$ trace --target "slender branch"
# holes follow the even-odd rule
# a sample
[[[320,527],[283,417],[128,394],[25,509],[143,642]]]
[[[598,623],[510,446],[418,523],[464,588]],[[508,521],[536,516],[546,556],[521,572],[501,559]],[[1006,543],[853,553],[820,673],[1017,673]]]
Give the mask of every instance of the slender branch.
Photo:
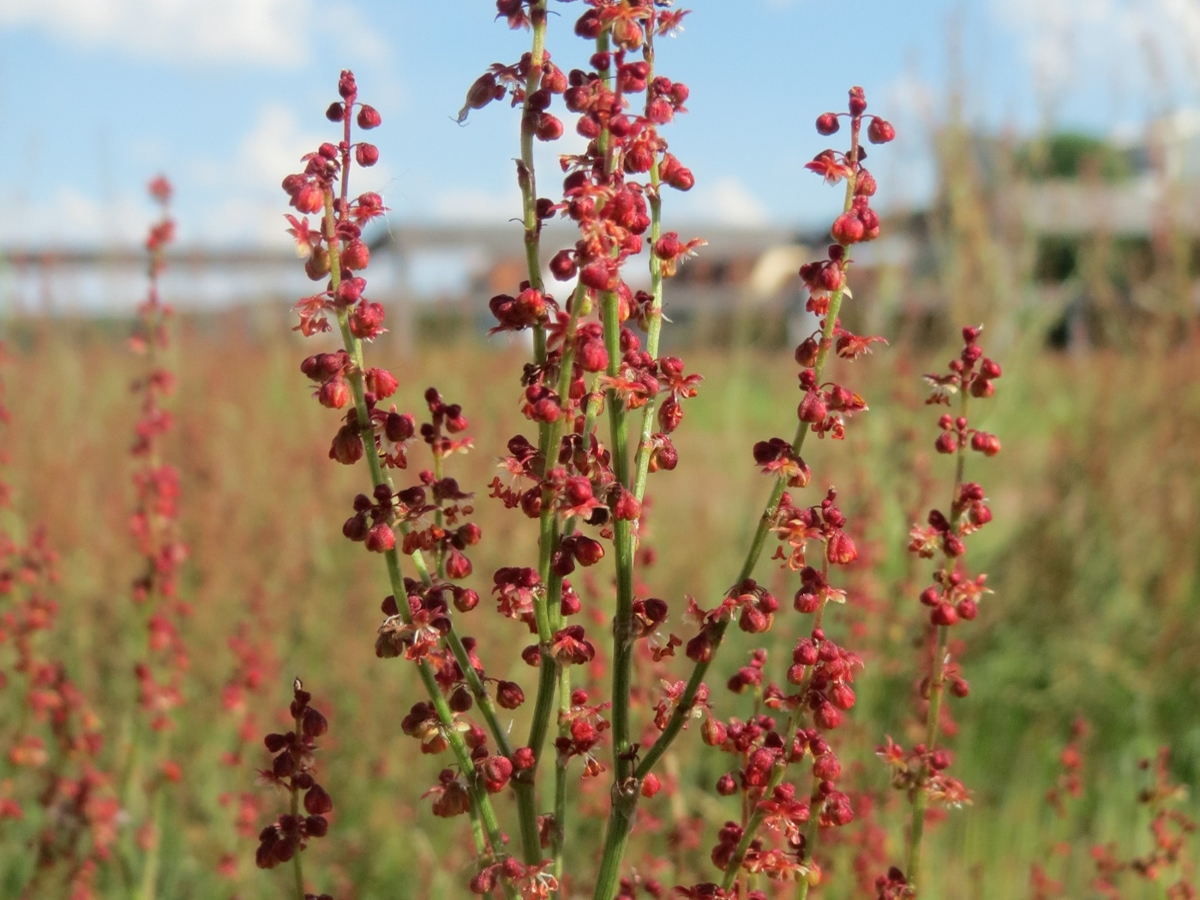
[[[815,670],[815,665],[807,671],[795,696],[797,702],[790,715],[783,743],[783,752],[773,765],[771,775],[761,795],[763,799],[768,798],[783,781],[789,764],[788,757],[805,714],[804,698],[810,688]],[[721,887],[727,891],[736,879],[746,855],[766,815],[761,803],[756,803],[750,818],[743,830],[743,834],[726,867]],[[815,615],[814,629],[821,628],[826,602],[822,601]],[[810,815],[816,816],[810,809]]]
[[[656,360],[658,356],[662,324],[663,284],[662,261],[653,250],[661,237],[660,152],[655,150],[650,170],[651,190],[647,192],[651,217],[649,263],[652,303],[647,326],[647,353]],[[644,409],[640,439],[637,447],[633,488],[633,494],[639,502],[643,499],[648,475],[651,452],[650,439],[653,432],[658,399],[656,395],[649,399]],[[647,32],[644,56],[649,68],[646,80],[647,84],[653,83],[655,58],[653,42],[653,30]],[[647,108],[650,101],[647,93]]]
[[[721,645],[729,623],[728,618],[717,626],[714,633],[714,649],[708,660],[697,662],[680,699],[663,733],[648,750],[636,770],[635,777],[644,778],[666,751],[687,722],[698,690]],[[786,487],[786,477],[778,477],[760,517],[754,536],[735,583],[740,583],[751,576],[760,557]],[[831,293],[817,356],[813,368],[816,383],[821,383],[841,305],[845,296],[846,282],[844,277],[842,284]],[[791,443],[794,454],[800,454],[810,429],[809,423],[801,422]],[[855,176],[851,175],[847,180],[843,210],[848,212],[854,197]],[[854,131],[852,138],[852,159],[857,153],[858,132]]]
[[[805,850],[805,857],[810,869],[814,856],[820,833],[819,828],[820,813],[816,809],[816,805],[819,801],[816,782],[810,800],[810,817],[806,831]],[[797,894],[797,900],[807,900],[809,890],[812,884],[806,873],[801,879]]]
[[[912,797],[911,827],[909,832],[906,875],[913,899],[918,896],[923,835],[929,797],[926,789],[931,772],[927,765],[923,764],[919,783]],[[940,714],[944,692],[949,626],[939,624],[931,671],[929,704],[926,726],[926,753],[931,754],[935,751],[940,725]],[[959,441],[956,454],[954,485],[952,491],[949,522],[952,530],[957,524],[961,516],[958,501],[964,476],[966,449],[966,441]],[[965,418],[968,411],[969,397],[964,385],[961,395],[959,415]],[[951,560],[943,551],[943,572],[947,571]]]
[[[365,394],[363,356],[361,342],[350,330],[348,310],[339,308],[337,316],[344,347],[354,364],[349,378],[355,409],[373,486],[390,485],[381,464]],[[422,659],[417,661],[418,670],[442,727],[442,731],[463,774],[475,773],[474,765],[462,736],[457,729],[455,719],[427,661]],[[486,830],[495,853],[503,846],[503,836],[489,798],[472,774],[468,788],[472,806],[476,809]],[[332,193],[325,192],[325,227],[330,259],[331,289],[336,292],[341,278],[340,251]],[[398,552],[394,547],[384,553],[390,584],[401,615],[407,623],[411,619],[407,604],[400,601],[406,596]],[[504,880],[505,895],[514,899],[517,895],[510,881]]]
[[[632,624],[633,606],[633,539],[632,522],[616,516],[613,528],[617,578],[617,600],[613,629],[612,721],[614,766],[618,783],[632,775],[633,762],[628,755],[630,745],[630,701],[633,654]],[[629,487],[628,429],[625,402],[612,387],[607,398],[612,445],[611,449],[613,472],[618,483],[625,488]],[[609,358],[608,374],[613,377],[619,376],[621,360],[618,300],[615,292],[606,292],[602,299],[604,337]]]
[[[681,696],[663,732],[642,758],[632,773],[633,782],[639,782],[648,775],[678,735],[690,717],[697,693],[721,645],[731,619],[726,618],[717,625],[712,636],[714,648],[707,660],[697,661]],[[616,882],[620,867],[620,860],[628,835],[616,833],[623,827],[631,827],[637,796],[636,792],[629,800],[629,810],[619,809],[615,801],[609,820],[601,872],[593,900],[611,900],[612,894],[607,893]],[[735,583],[740,583],[752,575],[764,547],[786,486],[786,477],[777,477]],[[846,289],[846,279],[844,273],[841,282],[830,295],[817,356],[812,367],[816,383],[820,383],[833,341],[833,335]],[[855,167],[851,165],[845,192],[843,210],[848,211],[853,203],[856,179]],[[809,423],[800,422],[792,443],[793,452],[799,456],[810,429]],[[849,157],[852,163],[857,160],[859,131],[857,123],[852,130]],[[614,681],[620,676],[614,671]]]

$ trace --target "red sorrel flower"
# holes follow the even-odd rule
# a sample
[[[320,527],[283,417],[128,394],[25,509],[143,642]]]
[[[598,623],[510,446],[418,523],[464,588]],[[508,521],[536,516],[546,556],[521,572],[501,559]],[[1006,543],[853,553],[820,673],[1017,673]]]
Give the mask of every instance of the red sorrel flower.
[[[1000,443],[996,436],[972,427],[968,418],[971,400],[990,397],[1001,374],[1001,366],[985,356],[979,340],[983,328],[967,326],[962,331],[964,346],[958,357],[950,361],[947,372],[925,376],[932,390],[926,404],[950,406],[957,397],[957,414],[943,413],[938,422],[940,433],[934,444],[937,453],[954,456],[955,465],[949,510],[931,510],[924,525],[913,524],[908,550],[921,559],[938,559],[931,584],[920,593],[919,601],[930,610],[931,649],[928,675],[920,683],[920,699],[925,721],[925,741],[906,751],[889,738],[877,753],[891,769],[894,787],[907,793],[911,806],[906,869],[894,869],[876,882],[880,898],[893,897],[896,883],[904,885],[904,897],[917,897],[921,888],[920,871],[922,841],[927,808],[931,802],[955,807],[970,801],[964,785],[948,773],[952,756],[938,745],[946,689],[956,697],[965,697],[970,692],[950,641],[950,630],[977,618],[979,601],[989,592],[986,574],[970,575],[966,567],[966,539],[993,519],[982,485],[963,480],[968,450],[990,457],[999,453]]]
[[[326,117],[343,125],[339,142],[322,144],[283,185],[295,210],[288,223],[319,291],[295,305],[302,335],[337,334],[341,344],[309,356],[301,365],[319,403],[340,416],[329,456],[347,466],[365,459],[372,483],[350,503],[342,533],[383,557],[390,584],[374,649],[381,658],[404,658],[417,666],[427,696],[411,706],[400,727],[427,754],[451,753],[429,795],[437,816],[470,815],[478,859],[471,890],[544,898],[564,890],[563,841],[571,765],[592,785],[610,772],[608,827],[593,896],[604,900],[645,886],[620,874],[639,799],[676,791],[674,780],[653,769],[689,721],[702,720],[702,738],[734,759],[717,792],[741,797],[742,818],[721,830],[711,855],[723,882],[678,888],[683,896],[744,896],[751,876],[800,880],[802,896],[820,876],[814,854],[820,830],[840,828],[855,817],[830,740],[856,701],[853,685],[860,658],[825,630],[825,607],[845,600],[834,573],[860,555],[832,487],[807,503],[791,492],[809,487],[813,475],[800,453],[809,434],[841,440],[850,419],[867,408],[862,396],[824,376],[831,355],[852,361],[883,339],[852,334],[838,319],[856,243],[874,238],[880,227],[860,136],[890,140],[891,128],[868,114],[861,88],[850,92],[848,149],[825,152],[809,167],[847,188],[828,251],[800,272],[818,328],[796,349],[800,391],[794,437],[759,441],[752,458],[772,479],[771,493],[740,572],[711,610],[690,599],[674,616],[698,629],[688,641],[668,631],[672,605],[642,586],[635,571],[650,564],[648,475],[676,470],[679,457],[672,440],[701,381],[680,358],[660,354],[664,284],[704,242],[661,230],[665,189],[689,190],[696,178],[670,151],[661,130],[685,110],[689,89],[656,71],[655,40],[677,29],[684,14],[665,0],[589,0],[575,31],[595,45],[586,68],[559,70],[545,48],[546,0],[499,0],[496,11],[511,25],[532,30],[532,50],[515,63],[493,65],[471,85],[459,120],[506,96],[522,111],[517,179],[522,195],[527,273],[510,291],[491,298],[496,331],[531,331],[534,357],[520,372],[520,408],[532,432],[513,436],[489,492],[517,517],[538,521],[539,558],[490,573],[496,611],[533,640],[519,654],[537,673],[535,687],[490,678],[461,622],[480,605],[470,553],[483,536],[472,520],[474,496],[447,471],[451,456],[471,447],[464,410],[430,387],[423,422],[390,404],[399,380],[366,362],[365,346],[384,329],[384,309],[367,298],[369,253],[361,228],[384,210],[377,194],[351,194],[350,171],[377,158],[352,139],[358,85],[347,71]],[[748,720],[717,717],[704,679],[732,623],[748,634],[763,634],[790,612],[753,573],[772,536],[782,568],[800,581],[792,606],[813,619],[772,682],[766,650],[758,650],[727,685],[736,694],[753,692],[762,704]],[[587,146],[564,159],[561,198],[539,196],[531,142],[556,139],[565,128],[553,108],[559,99]],[[561,298],[541,279],[541,223],[559,215],[577,224],[576,243],[551,254],[554,278],[575,283]],[[516,790],[519,837],[506,841],[491,797],[510,785]],[[533,700],[529,736],[517,747],[496,714]],[[538,811],[537,780],[553,728],[554,811]],[[592,570],[610,559],[615,571],[615,611],[609,624]],[[624,278],[627,264],[649,246],[650,290],[633,292]],[[597,702],[572,679],[611,679],[608,699]],[[430,468],[408,475],[417,437],[429,448]],[[665,678],[680,646],[691,664],[686,681]],[[665,685],[660,697],[636,681],[647,672]],[[803,791],[786,778],[793,765],[809,772]],[[653,718],[636,721],[647,700],[655,702]]]

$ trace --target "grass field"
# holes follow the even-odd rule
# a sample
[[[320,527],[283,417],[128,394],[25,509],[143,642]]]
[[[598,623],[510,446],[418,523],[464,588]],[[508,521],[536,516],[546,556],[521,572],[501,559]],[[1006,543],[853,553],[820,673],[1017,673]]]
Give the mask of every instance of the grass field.
[[[1037,334],[999,328],[988,346],[1006,372],[980,426],[1002,436],[1002,456],[970,461],[989,488],[996,521],[978,537],[972,560],[994,590],[965,638],[970,697],[954,704],[956,768],[975,801],[936,824],[930,841],[929,898],[1028,898],[1030,864],[1043,861],[1072,897],[1090,897],[1091,845],[1116,840],[1128,857],[1148,849],[1148,815],[1134,802],[1146,777],[1136,762],[1169,745],[1174,780],[1193,786],[1200,771],[1200,497],[1200,360],[1193,341],[1127,353],[1051,354]],[[328,463],[329,417],[309,400],[297,367],[301,342],[284,339],[283,311],[258,309],[182,321],[172,361],[180,377],[168,454],[182,472],[182,531],[191,551],[179,593],[195,608],[184,632],[193,659],[169,752],[184,774],[168,791],[157,894],[169,898],[280,897],[285,875],[254,872],[254,835],[280,805],[253,782],[268,758],[255,734],[236,765],[222,764],[222,754],[237,752],[243,714],[264,731],[281,726],[293,676],[300,675],[332,722],[319,763],[336,808],[329,836],[306,853],[308,870],[336,897],[383,898],[466,895],[461,871],[472,857],[463,820],[436,820],[421,796],[436,780],[439,764],[400,733],[399,722],[419,694],[410,667],[372,652],[385,583],[374,560],[339,534],[361,473]],[[42,522],[60,556],[59,625],[48,639],[101,718],[109,769],[132,779],[122,750],[137,730],[132,662],[143,639],[128,587],[139,565],[125,525],[132,505],[128,448],[136,414],[127,387],[138,366],[124,348],[125,324],[29,320],[13,324],[5,377],[12,420],[3,435],[14,502],[2,521],[18,537]],[[857,363],[848,379],[872,405],[838,453],[819,445],[809,459],[819,481],[836,484],[867,564],[856,568],[848,611],[831,627],[866,659],[842,757],[855,760],[855,783],[880,798],[873,819],[887,829],[890,859],[900,855],[904,814],[872,749],[891,733],[907,745],[923,625],[905,536],[919,510],[938,504],[950,463],[931,452],[937,413],[923,405],[920,379],[955,350],[898,345]],[[660,559],[645,575],[652,593],[672,600],[720,597],[736,572],[766,480],[752,464],[752,442],[791,431],[797,397],[790,354],[748,350],[687,354],[705,380],[678,434],[679,468],[652,479],[651,536]],[[473,585],[484,595],[494,568],[535,558],[536,527],[520,528],[485,491],[505,441],[523,427],[515,402],[519,353],[463,344],[386,361],[401,380],[399,405],[416,411],[429,384],[464,406],[477,450],[453,463],[460,482],[474,489],[484,540],[475,550]],[[716,825],[738,814],[710,790],[723,763],[694,736],[684,737],[666,764],[681,791],[645,804],[628,861],[641,872],[687,883],[712,878],[708,852]],[[1075,716],[1089,720],[1083,795],[1060,820],[1044,801]],[[24,821],[0,821],[0,895],[17,897],[31,874],[30,842],[43,824],[33,807]],[[224,688],[238,665],[228,641],[237,634],[254,646],[261,687],[246,694],[246,713],[223,704]],[[584,793],[571,847],[599,849],[607,785],[598,779],[572,787]],[[486,612],[487,599],[466,623],[487,661],[528,636]],[[850,871],[861,820],[827,859],[827,897],[865,896]],[[100,897],[129,896],[121,861],[133,853],[132,825],[143,813],[132,800],[112,864],[97,875]],[[602,620],[610,591],[604,566],[583,582],[585,599]],[[745,661],[748,644],[740,634],[723,652],[720,681]],[[14,795],[37,790],[37,779],[10,766],[0,781]],[[0,694],[4,734],[20,721],[15,690]],[[597,859],[577,848],[566,869],[585,883]],[[796,636],[783,613],[770,638],[785,656]],[[759,576],[790,597],[783,573],[764,561]],[[534,674],[518,660],[507,676],[532,689]],[[1131,879],[1123,897],[1161,896]],[[242,791],[253,821],[236,831]],[[709,823],[698,843],[689,841],[695,816]],[[522,730],[529,705],[512,714]],[[717,710],[734,699],[716,690]]]

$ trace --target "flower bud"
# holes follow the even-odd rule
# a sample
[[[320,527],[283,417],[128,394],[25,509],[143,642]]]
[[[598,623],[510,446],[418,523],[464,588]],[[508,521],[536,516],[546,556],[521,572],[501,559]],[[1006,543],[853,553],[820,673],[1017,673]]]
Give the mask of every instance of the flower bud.
[[[648,773],[642,781],[641,790],[642,797],[651,798],[657,794],[661,788],[661,783],[657,776],[653,773]]]
[[[359,270],[366,268],[370,259],[370,250],[365,242],[356,238],[348,243],[342,253],[340,259],[341,263],[346,269]]]
[[[958,615],[954,606],[949,603],[941,603],[931,612],[931,620],[934,625],[941,626],[952,626],[958,621]]]
[[[816,129],[819,134],[826,136],[832,135],[838,131],[840,127],[838,116],[834,113],[828,112],[818,117],[816,121]]]
[[[385,434],[388,440],[398,443],[411,439],[415,432],[415,424],[412,415],[390,412],[385,421]]]
[[[315,784],[306,792],[303,803],[305,810],[312,815],[324,815],[332,811],[333,807],[332,801],[329,795],[320,785]]]
[[[364,455],[364,448],[362,439],[356,427],[346,425],[339,429],[332,443],[329,454],[330,458],[347,465],[357,462]]]
[[[867,104],[863,88],[856,86],[849,91],[849,104],[848,108],[851,115],[855,117],[860,117],[867,110]]]
[[[817,725],[823,729],[830,730],[837,728],[841,724],[842,718],[842,713],[834,705],[827,701],[820,704],[814,712],[814,720]]]
[[[726,741],[728,734],[726,726],[718,720],[711,716],[708,716],[701,727],[701,736],[704,743],[709,746],[721,746]]]
[[[507,681],[499,681],[496,687],[496,699],[499,706],[505,709],[512,710],[517,708],[523,704],[526,698],[520,686],[513,682]]]
[[[323,281],[330,273],[330,257],[328,252],[322,245],[314,248],[307,258],[304,267],[306,275],[313,281]]]
[[[381,123],[381,116],[376,109],[365,104],[361,106],[357,116],[357,123],[360,128],[367,130],[378,127]]]
[[[355,149],[355,161],[362,167],[372,167],[378,162],[379,156],[378,148],[373,144],[362,142],[357,145]]]
[[[342,527],[343,535],[349,539],[356,542],[361,542],[365,540],[368,530],[367,519],[364,514],[360,513],[347,519]]]
[[[328,820],[322,815],[313,815],[305,818],[305,832],[311,837],[324,837],[328,831]]]
[[[895,131],[893,125],[878,117],[874,117],[868,127],[868,137],[871,142],[877,144],[887,143],[895,139]]]
[[[395,535],[390,525],[381,521],[375,525],[368,531],[365,541],[366,548],[372,552],[383,553],[395,548]]]
[[[820,756],[814,761],[813,768],[813,774],[816,779],[822,781],[835,781],[840,775],[841,771],[840,764],[836,757],[831,753],[825,753]]]
[[[321,405],[328,408],[337,409],[345,407],[351,400],[351,393],[348,383],[339,376],[322,383],[318,393],[318,398]]]
[[[558,252],[550,261],[549,268],[553,276],[560,281],[568,281],[578,273],[573,251],[565,249]]]
[[[945,454],[952,454],[957,451],[958,443],[955,434],[951,431],[945,431],[940,434],[935,442],[935,448],[938,453]]]
[[[863,221],[853,212],[848,212],[838,216],[831,228],[832,238],[842,244],[851,244],[862,240],[866,231]]]
[[[538,117],[535,132],[537,139],[544,142],[551,142],[560,139],[564,132],[564,127],[561,121],[555,116],[549,113],[541,113]]]
[[[823,421],[827,413],[826,405],[820,392],[813,390],[809,390],[798,407],[798,417],[801,422],[815,424]]]

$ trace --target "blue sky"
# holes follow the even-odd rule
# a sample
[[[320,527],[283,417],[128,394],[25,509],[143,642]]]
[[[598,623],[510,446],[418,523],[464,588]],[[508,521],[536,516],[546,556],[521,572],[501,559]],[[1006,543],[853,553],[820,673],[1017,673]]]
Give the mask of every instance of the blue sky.
[[[452,121],[468,85],[492,61],[513,61],[527,46],[527,36],[496,21],[488,0],[0,0],[0,131],[8,160],[0,175],[5,209],[0,245],[115,245],[137,240],[151,211],[141,185],[162,170],[177,184],[180,237],[186,243],[255,245],[283,241],[279,180],[330,130],[322,115],[343,65],[356,70],[364,98],[384,114],[378,138],[383,160],[357,187],[381,189],[396,218],[503,222],[518,210],[511,158],[516,154],[516,113],[496,105],[473,114],[464,128]],[[693,193],[672,196],[666,214],[681,222],[808,223],[825,220],[838,200],[801,166],[826,143],[811,128],[817,113],[841,108],[849,85],[863,84],[873,109],[896,122],[900,140],[874,154],[882,199],[919,205],[932,185],[928,133],[942,115],[952,84],[961,86],[970,120],[987,127],[1031,131],[1047,121],[1102,133],[1134,130],[1155,114],[1196,106],[1200,72],[1200,6],[1191,0],[694,0],[684,34],[660,47],[659,69],[692,87],[691,114],[668,129],[672,148],[698,177]],[[582,4],[555,2],[548,47],[563,68],[584,63],[587,52],[570,27]],[[546,172],[569,140],[542,149]]]

